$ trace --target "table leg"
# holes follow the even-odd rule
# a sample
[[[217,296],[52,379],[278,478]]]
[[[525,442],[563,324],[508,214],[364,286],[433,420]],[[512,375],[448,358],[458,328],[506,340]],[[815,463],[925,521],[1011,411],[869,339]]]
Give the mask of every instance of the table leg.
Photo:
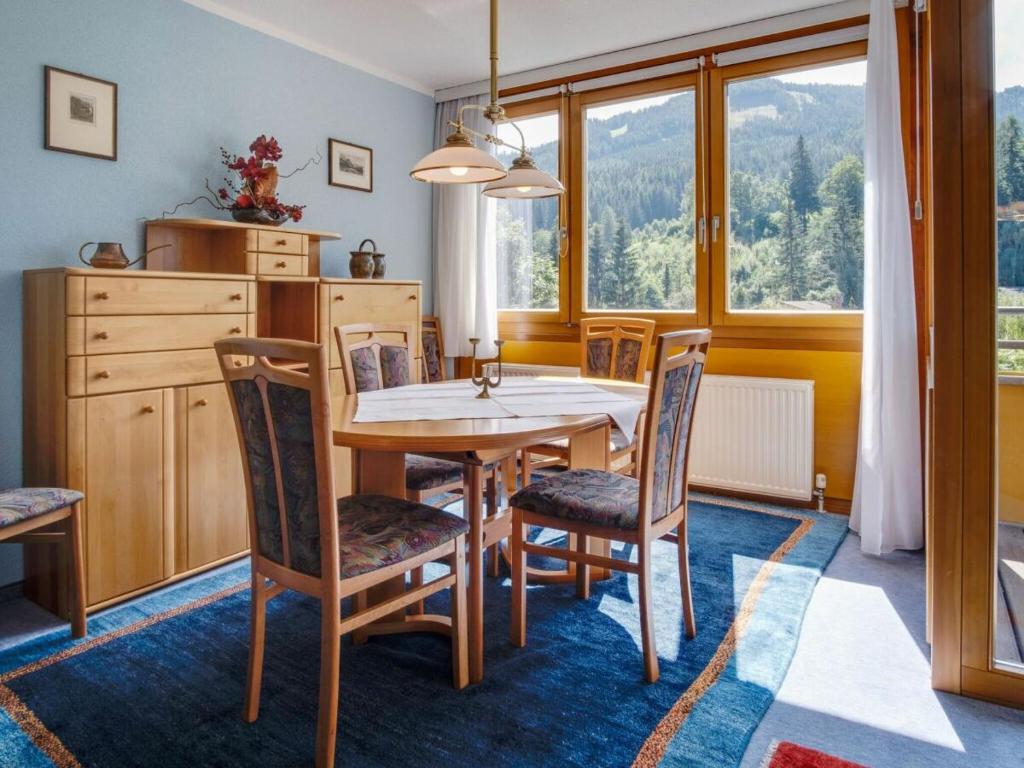
[[[606,426],[602,429],[596,429],[576,433],[569,438],[569,459],[568,464],[570,469],[592,468],[610,471],[609,454],[610,427]],[[590,536],[588,549],[590,553],[610,557],[611,545],[609,540]],[[603,580],[611,577],[612,573],[609,569],[590,566],[591,581]],[[575,542],[570,541],[568,546],[573,547]]]
[[[470,526],[467,544],[469,551],[468,607],[469,661],[469,678],[471,683],[481,682],[483,675],[483,550],[484,536],[483,511],[481,487],[482,469],[479,465],[465,464],[463,472],[464,494],[464,515]]]

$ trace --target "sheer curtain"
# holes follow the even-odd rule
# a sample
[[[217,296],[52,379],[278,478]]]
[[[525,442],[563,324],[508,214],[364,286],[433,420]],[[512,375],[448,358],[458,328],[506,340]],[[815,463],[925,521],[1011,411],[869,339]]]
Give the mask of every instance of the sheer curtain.
[[[433,189],[434,234],[433,253],[434,275],[434,307],[442,325],[445,352],[449,356],[469,356],[473,352],[467,338],[476,337],[482,339],[477,353],[482,357],[493,357],[497,351],[492,341],[497,337],[496,229],[495,202],[481,194],[482,184],[438,184]],[[438,103],[435,115],[435,147],[441,147],[451,131],[448,120],[455,120],[459,107],[466,103],[487,104],[487,97],[481,96]],[[494,130],[479,111],[471,110],[463,115],[467,127],[483,132]],[[478,148],[493,150],[492,145],[477,141]]]
[[[897,42],[893,0],[871,0],[867,72],[865,144],[865,257],[863,359],[858,460],[850,527],[861,534],[861,549],[876,555],[896,549],[916,549],[923,546],[923,503],[916,310],[909,209],[901,130]]]

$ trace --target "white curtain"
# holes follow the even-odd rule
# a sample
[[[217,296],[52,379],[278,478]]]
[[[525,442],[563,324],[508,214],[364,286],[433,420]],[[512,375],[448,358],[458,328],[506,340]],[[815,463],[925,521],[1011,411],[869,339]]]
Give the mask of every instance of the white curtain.
[[[916,308],[908,195],[902,142],[897,42],[893,0],[871,0],[867,71],[865,143],[865,258],[863,359],[858,460],[850,527],[861,534],[861,548],[866,553],[879,554],[897,549],[916,549],[923,546],[922,477]]]
[[[481,195],[482,184],[439,184],[433,189],[434,235],[433,251],[435,312],[441,320],[446,356],[469,356],[473,352],[467,338],[476,337],[482,340],[476,352],[481,357],[492,357],[498,352],[492,341],[497,338],[496,224],[494,201]],[[435,147],[441,147],[451,131],[448,120],[455,120],[460,106],[467,103],[487,104],[487,97],[480,96],[437,104],[435,119]],[[483,132],[494,130],[478,110],[464,112],[464,122],[467,127]],[[493,146],[479,140],[475,143],[480,149],[491,150]]]

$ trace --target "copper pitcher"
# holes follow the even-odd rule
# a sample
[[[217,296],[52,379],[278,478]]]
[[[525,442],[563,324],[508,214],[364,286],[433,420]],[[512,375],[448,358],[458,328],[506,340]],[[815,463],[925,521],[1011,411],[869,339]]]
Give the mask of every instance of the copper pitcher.
[[[86,242],[80,248],[78,255],[79,259],[85,264],[96,268],[119,269],[124,269],[137,263],[154,251],[171,246],[169,243],[152,248],[134,261],[130,261],[125,253],[121,243],[109,242]],[[98,246],[91,258],[87,262],[83,256],[83,251],[90,245]]]

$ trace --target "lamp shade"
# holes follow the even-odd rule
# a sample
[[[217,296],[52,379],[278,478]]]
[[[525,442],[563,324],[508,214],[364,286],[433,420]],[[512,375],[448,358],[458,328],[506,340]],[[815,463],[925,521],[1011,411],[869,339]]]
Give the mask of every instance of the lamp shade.
[[[462,184],[488,182],[504,178],[509,173],[498,159],[474,146],[468,135],[458,129],[447,138],[445,146],[432,152],[420,160],[409,173],[416,180],[433,183]]]
[[[517,199],[542,198],[563,194],[565,190],[561,182],[536,167],[531,157],[524,153],[514,161],[510,170],[504,178],[490,182],[483,188],[483,195],[496,198]]]

